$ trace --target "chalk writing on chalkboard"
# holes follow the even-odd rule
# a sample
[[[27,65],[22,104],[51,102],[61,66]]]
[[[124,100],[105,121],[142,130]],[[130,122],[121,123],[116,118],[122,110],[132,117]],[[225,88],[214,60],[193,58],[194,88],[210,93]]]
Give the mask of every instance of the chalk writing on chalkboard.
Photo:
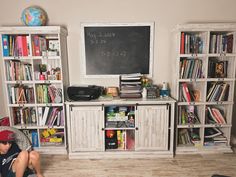
[[[125,25],[121,24],[117,24],[105,25],[99,24],[93,25],[89,24],[89,25],[84,24],[82,30],[83,49],[84,55],[85,71],[85,75],[97,75],[115,75],[135,73],[139,73],[151,75],[152,62],[153,36],[153,26],[152,22],[147,24],[127,24]]]

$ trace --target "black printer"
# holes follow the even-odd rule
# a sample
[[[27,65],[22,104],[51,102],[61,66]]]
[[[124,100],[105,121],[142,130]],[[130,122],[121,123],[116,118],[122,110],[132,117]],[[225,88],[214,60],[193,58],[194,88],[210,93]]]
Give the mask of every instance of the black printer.
[[[97,99],[98,97],[102,95],[104,89],[102,88],[104,87],[93,85],[89,85],[87,86],[69,86],[67,89],[67,93],[70,100],[75,101],[88,101],[93,99]]]

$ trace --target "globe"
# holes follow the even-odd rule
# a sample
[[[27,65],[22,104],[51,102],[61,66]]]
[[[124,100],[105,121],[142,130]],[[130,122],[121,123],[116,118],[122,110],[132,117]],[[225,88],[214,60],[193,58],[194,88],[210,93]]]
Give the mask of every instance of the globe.
[[[34,6],[31,6],[23,10],[21,17],[23,23],[28,26],[42,26],[46,25],[47,19],[47,15],[46,13],[42,8]]]

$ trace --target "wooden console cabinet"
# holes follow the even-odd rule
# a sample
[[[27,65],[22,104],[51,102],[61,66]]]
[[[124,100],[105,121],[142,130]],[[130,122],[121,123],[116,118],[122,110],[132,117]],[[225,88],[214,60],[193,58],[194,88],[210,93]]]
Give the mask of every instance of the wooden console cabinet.
[[[151,100],[137,99],[131,100],[117,99],[109,101],[99,101],[99,100],[79,102],[66,102],[67,111],[68,145],[69,158],[110,158],[114,157],[127,158],[147,158],[161,156],[173,156],[174,128],[174,111],[175,101],[171,98],[166,98],[162,99],[149,99]]]

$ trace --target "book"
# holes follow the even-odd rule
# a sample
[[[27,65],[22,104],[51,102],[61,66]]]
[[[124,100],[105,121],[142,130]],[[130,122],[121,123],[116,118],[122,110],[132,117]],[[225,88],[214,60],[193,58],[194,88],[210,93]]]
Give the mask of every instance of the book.
[[[3,51],[1,52],[3,52],[3,56],[9,56],[9,40],[8,35],[2,35],[2,47]]]
[[[227,101],[229,92],[229,84],[224,83],[223,86],[223,87],[220,97],[219,96],[219,101]]]
[[[33,38],[32,45],[33,43],[32,48],[33,52],[33,56],[40,56],[40,45],[39,36],[38,35],[34,35]]]
[[[180,50],[180,54],[184,54],[185,52],[185,33],[183,32],[181,33],[181,37]]]
[[[182,90],[184,98],[187,102],[191,102],[191,98],[190,93],[188,87],[186,83],[182,83]]]
[[[233,51],[233,44],[234,40],[233,42],[234,38],[233,40],[233,34],[228,34],[227,37],[227,53],[232,53]]]
[[[42,125],[43,116],[43,108],[42,107],[38,107],[38,111],[39,125],[42,126],[43,124]]]
[[[143,76],[141,73],[134,73],[130,74],[125,74],[121,75],[121,79],[132,78],[139,78]]]
[[[220,129],[215,127],[211,127],[209,128],[205,128],[205,132],[204,137],[207,138],[211,138],[224,134],[219,130]]]
[[[32,142],[32,146],[35,147],[39,147],[38,135],[37,131],[32,131],[31,134],[32,141],[30,142]]]
[[[219,109],[213,108],[212,109],[212,113],[217,120],[219,122],[217,123],[226,124],[226,121]]]
[[[208,113],[208,119],[209,123],[218,123],[218,121],[214,115],[210,107],[207,107]]]
[[[43,114],[43,117],[41,123],[42,126],[47,124],[46,123],[49,113],[49,109],[51,109],[49,107],[45,107]]]
[[[120,96],[120,98],[141,98],[142,96],[142,94],[140,93],[121,93]]]

